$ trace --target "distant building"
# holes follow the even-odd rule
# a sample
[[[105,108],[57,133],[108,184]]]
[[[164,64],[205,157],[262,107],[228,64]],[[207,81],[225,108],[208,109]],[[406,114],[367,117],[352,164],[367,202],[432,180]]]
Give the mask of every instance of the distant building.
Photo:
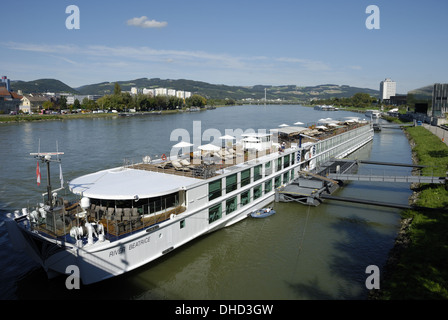
[[[34,113],[39,111],[39,109],[43,108],[43,103],[51,100],[51,97],[41,94],[25,94],[21,100],[20,110],[25,113]]]
[[[391,96],[395,96],[396,94],[396,82],[395,82],[388,78],[387,78],[383,81],[381,81],[380,86],[380,98],[382,101],[387,100],[389,100]]]
[[[1,81],[2,79],[2,83],[4,83],[6,87],[7,91],[9,91],[10,93],[11,89],[10,84],[10,79],[7,78],[7,76],[2,76]]]
[[[155,91],[155,96],[160,96],[158,95],[165,96],[167,95],[167,89],[165,88],[156,88]]]
[[[395,95],[390,97],[389,102],[390,105],[397,106],[406,105],[407,101],[407,95]]]
[[[444,114],[448,112],[448,104],[447,100],[448,94],[448,84],[444,84],[436,83],[433,88],[432,105],[432,116],[438,118],[443,117],[446,115]]]
[[[99,95],[68,95],[67,97],[66,95],[67,105],[73,105],[75,101],[76,100],[77,100],[81,103],[86,98],[89,100],[93,101],[97,101],[97,100],[102,97]]]
[[[15,113],[19,113],[20,107],[22,96],[15,92],[11,91],[9,79],[4,75],[0,84],[0,113],[6,114]]]
[[[146,95],[148,95],[152,97],[155,96],[155,91],[156,90],[152,89],[143,88],[142,93]]]

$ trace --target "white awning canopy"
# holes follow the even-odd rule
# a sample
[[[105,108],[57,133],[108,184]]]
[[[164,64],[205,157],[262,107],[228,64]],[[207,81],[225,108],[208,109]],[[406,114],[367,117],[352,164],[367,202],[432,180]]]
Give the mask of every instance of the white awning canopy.
[[[156,172],[132,169],[120,167],[120,168],[105,170],[79,177],[69,182],[69,188],[72,192],[89,198],[111,200],[134,200],[136,196],[141,199],[155,197],[177,192],[186,186],[197,183],[199,179],[176,175],[172,175]]]

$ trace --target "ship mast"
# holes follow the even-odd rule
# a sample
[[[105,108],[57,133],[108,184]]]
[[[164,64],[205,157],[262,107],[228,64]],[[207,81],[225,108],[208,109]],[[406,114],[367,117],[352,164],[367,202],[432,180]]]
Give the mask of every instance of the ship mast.
[[[61,152],[39,152],[37,153],[31,153],[29,154],[33,156],[42,162],[47,164],[47,190],[48,204],[50,207],[50,209],[53,209],[52,192],[51,194],[52,187],[51,189],[50,170],[50,162],[56,162],[60,163],[59,155],[63,155],[65,153]],[[52,159],[53,155],[57,155],[57,159]]]

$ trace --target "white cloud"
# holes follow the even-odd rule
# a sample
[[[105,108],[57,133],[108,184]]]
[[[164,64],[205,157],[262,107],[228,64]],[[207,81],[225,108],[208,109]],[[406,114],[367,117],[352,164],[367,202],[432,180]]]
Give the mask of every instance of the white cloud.
[[[166,27],[168,23],[166,22],[160,22],[153,19],[154,20],[148,20],[148,17],[144,16],[140,17],[141,18],[136,17],[128,20],[127,23],[130,26],[134,26],[144,28],[161,28]]]

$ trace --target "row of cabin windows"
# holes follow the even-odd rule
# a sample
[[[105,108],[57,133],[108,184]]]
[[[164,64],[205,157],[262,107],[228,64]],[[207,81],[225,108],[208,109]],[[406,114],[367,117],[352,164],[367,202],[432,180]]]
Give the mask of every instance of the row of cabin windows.
[[[294,179],[294,171],[292,170],[287,172],[272,179],[267,180],[264,184],[260,184],[255,186],[251,189],[241,193],[239,196],[237,195],[228,199],[224,202],[222,202],[210,208],[209,209],[209,223],[213,223],[221,218],[223,214],[223,206],[225,202],[225,214],[230,214],[238,209],[238,196],[240,199],[240,208],[248,204],[252,201],[259,199],[263,194],[267,194],[273,190],[273,182],[276,189],[280,186],[283,179],[283,183],[286,183],[293,179]]]
[[[102,208],[102,210],[106,210],[109,208],[137,208],[137,212],[140,214],[150,214],[162,211],[179,205],[179,193],[175,193],[151,198],[146,198],[135,200],[110,200],[90,198],[91,205],[95,205],[97,207]]]
[[[222,191],[224,186],[222,184],[222,179],[220,179],[209,183],[209,200],[213,200],[221,196],[222,196]],[[284,168],[286,168],[295,163],[295,153],[286,155],[275,160],[276,168],[276,172]],[[238,189],[238,179],[236,173],[226,177],[225,188],[227,194]],[[248,186],[251,182],[251,168],[241,171],[240,178],[240,183],[241,187]],[[262,169],[263,167],[261,163],[253,168],[253,182],[260,180],[263,176]],[[264,164],[265,176],[272,174],[271,161]]]

